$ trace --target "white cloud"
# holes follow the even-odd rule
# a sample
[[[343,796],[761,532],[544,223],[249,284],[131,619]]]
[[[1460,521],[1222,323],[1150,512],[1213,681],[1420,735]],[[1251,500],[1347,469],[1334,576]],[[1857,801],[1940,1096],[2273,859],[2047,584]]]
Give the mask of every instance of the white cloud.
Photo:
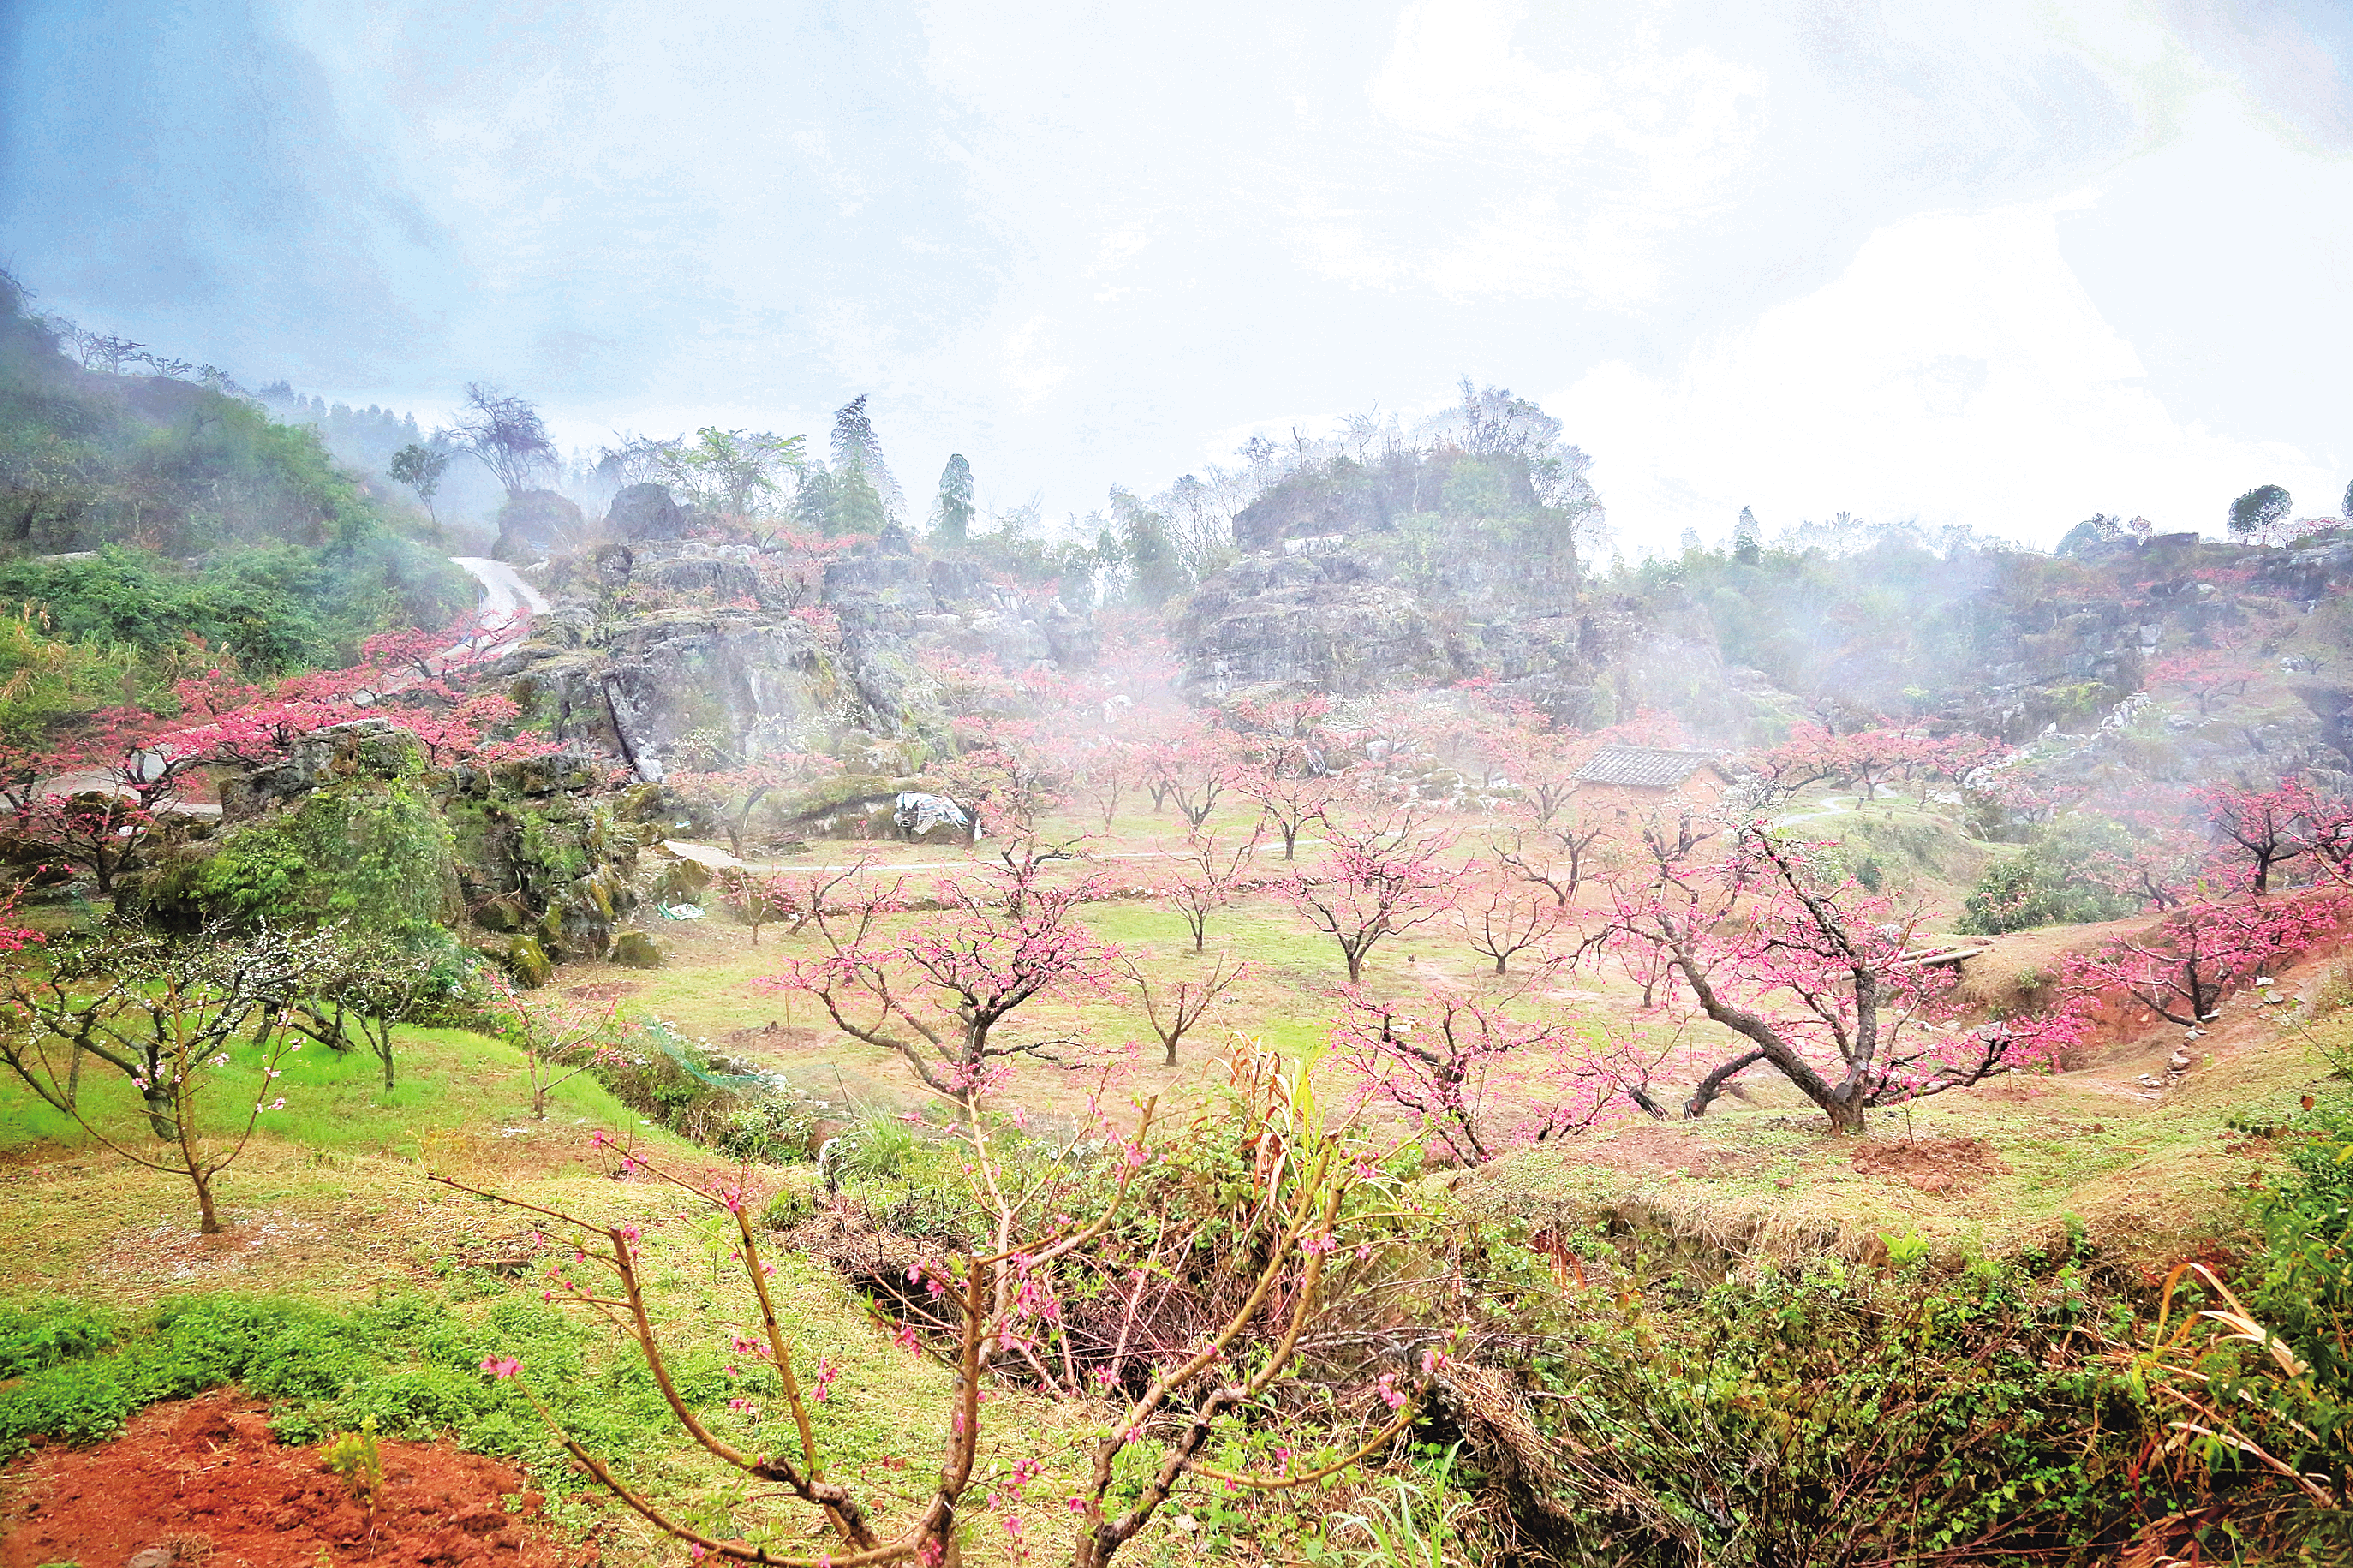
[[[1657,297],[1665,243],[1725,201],[1758,147],[1766,83],[1765,74],[1699,47],[1672,49],[1662,43],[1653,19],[1672,8],[1639,4],[1609,18],[1595,11],[1567,44],[1578,63],[1549,67],[1531,56],[1519,39],[1532,8],[1524,0],[1414,0],[1398,19],[1389,53],[1368,87],[1372,106],[1387,121],[1435,150],[1480,170],[1479,187],[1492,193],[1468,223],[1437,223],[1438,237],[1382,241],[1350,221],[1310,218],[1301,224],[1294,250],[1334,278],[1358,284],[1418,281],[1449,297],[1581,298],[1624,310]]]
[[[1697,347],[1675,375],[1647,376],[1619,361],[1599,366],[1547,403],[1597,459],[1594,476],[1621,534],[1635,543],[1666,544],[1687,526],[1720,538],[1745,504],[1770,528],[1846,510],[1879,520],[1913,516],[2044,543],[2093,511],[2147,516],[2164,529],[2216,528],[2229,498],[2264,481],[2287,484],[2307,513],[2333,511],[2337,468],[2284,444],[2224,435],[2177,418],[2149,388],[2139,356],[2106,321],[2061,254],[2057,224],[2066,203],[2031,203],[1976,215],[1916,217],[1879,230],[1835,282]]]
[[[1053,348],[1053,323],[1045,317],[1034,317],[1014,329],[1006,337],[1003,358],[1003,379],[1025,408],[1034,406],[1062,384],[1071,373],[1068,364],[1057,361]]]

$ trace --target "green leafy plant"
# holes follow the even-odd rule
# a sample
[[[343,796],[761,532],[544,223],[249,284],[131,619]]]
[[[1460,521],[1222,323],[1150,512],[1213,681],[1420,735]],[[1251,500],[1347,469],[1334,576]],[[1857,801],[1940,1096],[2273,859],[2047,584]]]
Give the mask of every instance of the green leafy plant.
[[[1454,1467],[1462,1446],[1459,1442],[1446,1450],[1426,1476],[1419,1473],[1392,1477],[1388,1489],[1369,1495],[1361,1511],[1342,1514],[1335,1523],[1364,1536],[1368,1544],[1351,1549],[1354,1560],[1364,1568],[1461,1568],[1470,1560],[1462,1555],[1458,1523],[1471,1507],[1470,1500],[1452,1486]]]
[[[2353,1546],[2353,1521],[2345,1506],[2353,1496],[2353,1119],[2341,1109],[2322,1106],[2278,1131],[2289,1139],[2288,1174],[2275,1186],[2255,1194],[2253,1209],[2264,1246],[2249,1260],[2236,1290],[2202,1261],[2184,1262],[2169,1273],[2161,1293],[2162,1310],[2146,1347],[2131,1358],[2132,1374],[2165,1414],[2164,1433],[2151,1444],[2151,1464],[2168,1469],[2196,1499],[2166,1523],[2192,1540],[2233,1539],[2332,1562]]]
[[[369,1415],[363,1419],[359,1428],[342,1433],[321,1448],[320,1454],[326,1467],[341,1478],[354,1499],[373,1511],[378,1501],[384,1478],[376,1432],[376,1417]]]

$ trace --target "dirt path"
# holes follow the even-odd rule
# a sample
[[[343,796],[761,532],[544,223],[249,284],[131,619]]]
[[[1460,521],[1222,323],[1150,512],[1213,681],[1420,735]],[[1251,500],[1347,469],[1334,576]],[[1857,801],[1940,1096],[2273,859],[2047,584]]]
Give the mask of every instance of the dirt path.
[[[450,561],[476,578],[483,596],[480,612],[485,621],[514,619],[519,611],[530,614],[546,613],[551,607],[549,601],[520,576],[512,565],[488,558],[470,557],[452,557]]]

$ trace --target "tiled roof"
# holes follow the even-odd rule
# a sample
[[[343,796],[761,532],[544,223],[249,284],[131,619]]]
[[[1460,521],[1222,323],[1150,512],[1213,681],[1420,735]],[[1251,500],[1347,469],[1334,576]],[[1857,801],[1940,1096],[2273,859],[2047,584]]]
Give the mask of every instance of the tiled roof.
[[[1716,754],[1711,752],[1674,750],[1621,746],[1602,747],[1574,776],[1582,782],[1607,785],[1657,789],[1673,789],[1702,767],[1714,765]]]

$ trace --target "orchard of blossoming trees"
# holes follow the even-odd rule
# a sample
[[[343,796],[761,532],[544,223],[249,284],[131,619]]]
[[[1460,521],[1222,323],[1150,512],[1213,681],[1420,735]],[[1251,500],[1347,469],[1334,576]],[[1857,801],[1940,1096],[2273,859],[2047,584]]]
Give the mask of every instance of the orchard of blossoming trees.
[[[2340,1520],[2353,1485],[2344,1247],[2346,975],[2329,969],[2353,912],[2353,529],[2231,547],[2095,517],[2053,555],[1848,518],[1615,558],[1585,457],[1534,403],[1476,384],[1431,423],[1351,419],[1055,526],[1034,506],[991,512],[989,460],[950,456],[928,510],[900,487],[865,397],[838,410],[830,443],[714,426],[566,459],[526,396],[477,382],[457,431],[236,387],[111,336],[44,324],[0,281],[0,392],[38,383],[0,426],[0,1104],[16,1226],[0,1298],[0,1449],[41,1444],[0,1494],[1,1536],[58,1455],[215,1365],[348,1456],[384,1437],[501,1448],[606,1552],[793,1564],[1204,1560],[1463,1563],[2337,1561],[2344,1538],[2287,1540],[2286,1505]],[[503,1506],[439,1528],[436,1562],[511,1544],[521,1517]],[[323,446],[401,427],[393,493]],[[393,1465],[348,1498],[356,1532],[392,1519]],[[540,618],[449,620],[474,581]],[[81,1319],[51,1309],[92,1280],[121,1299]],[[289,1283],[356,1307],[250,1300]],[[581,1340],[555,1307],[610,1324],[610,1346]],[[148,1286],[199,1296],[138,1315]]]
[[[696,1441],[813,1510],[843,1552],[926,1560],[974,1508],[979,1391],[991,1377],[1061,1394],[1110,1383],[1133,1405],[1088,1452],[1093,1477],[1068,1494],[1080,1563],[1104,1563],[1194,1475],[1244,1490],[1304,1484],[1383,1441],[1447,1375],[1433,1349],[1416,1379],[1382,1383],[1393,1421],[1363,1418],[1345,1444],[1254,1472],[1204,1457],[1234,1416],[1299,1360],[1306,1318],[1378,1277],[1382,1242],[1336,1236],[1387,1161],[1483,1166],[1520,1151],[1567,1148],[1620,1124],[1701,1117],[1775,1080],[1814,1107],[1829,1133],[1867,1133],[1873,1114],[1958,1093],[1997,1075],[2054,1073],[2101,1030],[2148,1020],[2196,1030],[2263,970],[2333,941],[2347,914],[2352,809],[2311,780],[2144,799],[2153,829],[2096,863],[2105,885],[2146,905],[2146,917],[2066,955],[2039,1008],[1989,1017],[1919,900],[1859,879],[1851,847],[1772,820],[1791,801],[1849,789],[1876,810],[1902,791],[1921,809],[2022,793],[1992,768],[2005,753],[1981,737],[1807,730],[1734,768],[1735,788],[1711,806],[1595,796],[1577,774],[1614,736],[1579,735],[1476,698],[1433,719],[1400,703],[1352,713],[1321,702],[1208,715],[1101,707],[1092,699],[968,725],[950,787],[998,827],[943,876],[896,871],[884,846],[846,851],[848,864],[793,872],[742,868],[727,887],[751,929],[782,932],[769,993],[812,1000],[835,1032],[895,1059],[922,1090],[945,1101],[992,1218],[979,1242],[879,1281],[909,1347],[951,1368],[957,1405],[932,1501],[894,1535],[825,1466],[816,1417],[831,1372],[794,1373],[792,1336],[771,1311],[738,1351],[774,1371],[800,1456],[755,1456],[717,1437],[678,1395],[671,1404]],[[1184,1042],[1250,1024],[1245,1009],[1270,951],[1292,972],[1317,954],[1327,1046],[1315,1075],[1348,1111],[1358,1152],[1313,1155],[1271,1134],[1311,1091],[1304,1073],[1251,1111],[1258,1160],[1282,1150],[1266,1191],[1271,1229],[1215,1314],[1186,1303],[1188,1337],[1145,1354],[1155,1371],[1123,1374],[1143,1325],[1183,1301],[1167,1218],[1142,1229],[1116,1221],[1166,1165],[1099,1121],[1102,1091],[1141,1070],[1118,1014],[1131,1008],[1165,1070],[1190,1061]],[[995,1142],[1044,1074],[1090,1083],[1090,1133],[1120,1156],[1083,1203],[1068,1167],[1023,1165]],[[589,1235],[584,1257],[619,1283],[607,1297],[577,1266],[557,1271],[556,1288],[593,1303],[639,1299],[640,1240],[626,1230],[549,1213]],[[729,1213],[755,1295],[765,1270],[744,1192],[730,1182],[659,1174]],[[1112,1482],[1145,1421],[1182,1405],[1139,1491]],[[1183,931],[1168,948],[1102,931],[1137,901],[1170,911]],[[1020,1537],[1025,1460],[980,1504]],[[680,1540],[723,1551],[720,1538],[636,1495],[633,1504]],[[1218,1373],[1223,1347],[1246,1332],[1271,1335],[1272,1352]],[[566,1436],[570,1453],[626,1497],[630,1487],[590,1446]],[[620,1309],[657,1371],[670,1353],[650,1320]],[[1079,1280],[1123,1279],[1098,1311]],[[1247,1080],[1262,1097],[1275,1080],[1255,1056]]]

